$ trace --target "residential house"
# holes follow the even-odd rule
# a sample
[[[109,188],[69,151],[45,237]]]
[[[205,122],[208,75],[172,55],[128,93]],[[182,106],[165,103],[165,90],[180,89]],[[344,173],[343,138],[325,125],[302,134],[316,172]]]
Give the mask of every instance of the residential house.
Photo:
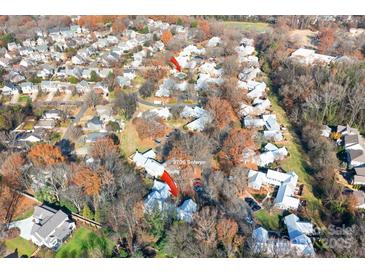
[[[221,38],[216,36],[214,37],[212,37],[207,43],[207,47],[215,47],[221,44]]]
[[[94,86],[93,88],[94,90],[97,94],[101,94],[105,97],[108,97],[109,95],[109,89],[106,83],[101,82],[97,82]]]
[[[164,81],[160,86],[158,90],[156,91],[155,96],[158,97],[169,97],[170,95],[170,90],[172,90],[175,86],[176,84],[174,80],[169,78],[168,78],[164,80]]]
[[[34,125],[34,129],[53,129],[56,125],[56,121],[53,119],[41,119]]]
[[[14,95],[19,93],[19,88],[15,85],[13,83],[7,82],[7,84],[6,82],[2,88],[1,88],[3,96],[4,95]]]
[[[32,132],[24,132],[26,133],[21,133],[16,136],[16,140],[17,142],[34,143],[40,142],[42,141],[42,137],[39,136],[39,135]]]
[[[51,109],[53,110],[48,110],[44,112],[42,116],[44,118],[42,119],[47,119],[60,120],[64,118],[65,117],[65,113],[63,111],[56,109]]]
[[[347,161],[350,167],[365,167],[365,139],[358,133],[356,134],[346,134],[343,138],[343,142],[345,150],[346,148],[347,157]]]
[[[197,211],[197,204],[191,199],[186,199],[177,209],[177,217],[178,219],[188,223],[192,222],[193,218],[193,214]]]
[[[365,185],[365,167],[356,167],[358,168],[354,168],[355,174],[353,180],[353,184],[358,185]]]
[[[251,188],[258,190],[264,185],[271,185],[279,187],[276,197],[274,201],[274,206],[281,209],[297,209],[300,203],[299,199],[295,197],[295,194],[298,177],[294,172],[285,173],[269,169],[266,173],[260,171],[250,170],[248,174],[248,183]]]
[[[96,111],[98,116],[103,123],[106,123],[110,121],[114,120],[112,113],[113,113],[112,106],[110,105],[97,105],[96,107]]]
[[[9,51],[14,51],[18,50],[19,46],[19,45],[14,42],[11,42],[7,44],[7,47]]]
[[[176,210],[175,206],[170,203],[168,203],[168,200],[171,195],[169,188],[165,183],[155,179],[154,184],[150,192],[144,201],[144,211],[147,213],[152,213],[156,210],[169,214],[175,211]]]
[[[247,95],[248,97],[248,98],[252,99],[259,98],[263,96],[266,89],[266,85],[264,82],[248,81],[240,81],[239,79],[238,83],[238,87],[242,89],[245,89],[249,91]]]
[[[117,84],[122,88],[126,87],[130,87],[131,85],[131,80],[128,78],[124,76],[117,76],[116,79]]]
[[[261,70],[258,68],[251,67],[247,67],[240,72],[239,76],[239,80],[244,81],[253,81],[257,76],[257,75],[261,73]]]
[[[17,83],[24,81],[25,79],[26,78],[17,71],[10,71],[8,75],[8,77],[10,81],[11,82],[15,84],[19,84]]]
[[[75,55],[71,58],[72,63],[76,65],[81,65],[86,63],[86,62],[82,56],[81,58],[81,56],[77,54]]]
[[[211,123],[212,119],[209,113],[208,112],[204,112],[200,117],[187,124],[186,125],[187,128],[192,131],[203,131],[208,124]]]
[[[299,217],[293,214],[290,214],[284,218],[284,222],[287,227],[288,232],[291,244],[300,253],[304,256],[309,257],[314,257],[315,253],[311,239],[307,236],[314,233],[314,229],[312,224],[308,222],[300,221]]]
[[[325,55],[315,53],[315,50],[302,48],[300,48],[293,52],[289,58],[294,61],[297,62],[308,65],[315,63],[321,63],[328,64],[337,59],[336,58],[336,57]]]
[[[33,225],[31,229],[31,241],[38,246],[45,246],[51,249],[56,250],[61,246],[63,242],[67,239],[75,228],[75,223],[71,221],[67,214],[60,210],[56,210],[52,208],[44,205],[34,207],[33,220]]]
[[[24,82],[20,84],[20,87],[22,91],[22,93],[30,96],[36,93],[38,93],[39,90],[39,86],[30,82]]]
[[[42,91],[46,93],[57,92],[58,90],[58,82],[54,81],[42,81],[40,85]]]
[[[247,128],[261,128],[265,125],[265,121],[263,119],[259,118],[245,117],[244,120],[244,126]]]
[[[323,136],[327,138],[329,138],[331,134],[332,130],[328,125],[323,125],[322,129],[321,130],[321,136]]]
[[[105,137],[107,136],[107,132],[92,132],[88,134],[84,137],[85,144],[86,143],[93,143],[100,139]]]
[[[141,153],[137,151],[133,154],[132,158],[131,158],[132,160],[135,164],[137,168],[142,168],[144,167],[146,162],[148,158],[155,159],[156,155],[156,153],[151,149],[143,153]]]
[[[94,116],[93,118],[89,120],[86,124],[87,129],[90,130],[99,131],[103,130],[103,123],[100,118],[99,116]]]
[[[259,166],[266,166],[269,164],[274,163],[272,162],[283,160],[288,154],[288,152],[286,148],[284,147],[279,148],[273,145],[269,143],[267,146],[270,144],[270,150],[267,150],[265,146],[265,152],[261,153],[256,161]]]
[[[53,76],[53,75],[55,71],[54,67],[52,67],[49,65],[44,65],[42,68],[42,69],[37,72],[37,76],[43,78],[43,79],[46,78]]]
[[[150,110],[144,113],[147,113],[158,116],[159,117],[166,120],[170,118],[171,116],[172,118],[172,115],[169,109],[170,108],[165,107],[163,108],[155,108]]]
[[[84,94],[88,93],[91,89],[91,87],[90,85],[87,81],[83,80],[81,81],[80,82],[76,84],[76,91],[80,94]]]

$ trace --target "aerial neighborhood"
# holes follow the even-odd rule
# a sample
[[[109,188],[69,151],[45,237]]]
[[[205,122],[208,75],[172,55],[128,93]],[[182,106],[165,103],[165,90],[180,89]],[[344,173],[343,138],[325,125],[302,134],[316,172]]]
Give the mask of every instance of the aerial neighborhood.
[[[142,257],[150,258],[199,257],[364,257],[365,199],[365,39],[364,17],[318,16],[223,16],[0,16],[3,27],[0,34],[0,257],[70,258],[91,257],[121,258]],[[351,242],[351,249],[336,242]]]

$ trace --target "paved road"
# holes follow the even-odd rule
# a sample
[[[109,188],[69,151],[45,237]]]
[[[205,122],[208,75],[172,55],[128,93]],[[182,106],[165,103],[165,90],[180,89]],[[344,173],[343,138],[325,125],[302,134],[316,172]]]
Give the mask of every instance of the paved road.
[[[37,107],[48,106],[56,106],[67,105],[72,106],[77,105],[75,106],[80,106],[84,103],[83,101],[73,100],[71,101],[48,101],[50,102],[44,101],[38,102],[34,102],[33,105]]]
[[[63,139],[69,139],[69,135],[71,131],[72,126],[78,123],[88,108],[88,104],[85,102],[84,102],[79,111],[75,117],[75,118],[73,122],[69,124],[66,130],[64,136],[63,134]]]
[[[155,107],[168,107],[181,106],[185,106],[194,107],[198,105],[199,104],[186,104],[182,103],[172,104],[159,104],[148,101],[147,101],[143,99],[138,96],[137,97],[137,102],[144,105]]]
[[[10,104],[17,104],[19,99],[20,95],[21,94],[17,93],[13,95],[11,99]]]
[[[57,92],[58,91],[54,91],[50,92],[47,96],[47,97],[45,101],[47,102],[51,102],[52,101],[54,97]]]

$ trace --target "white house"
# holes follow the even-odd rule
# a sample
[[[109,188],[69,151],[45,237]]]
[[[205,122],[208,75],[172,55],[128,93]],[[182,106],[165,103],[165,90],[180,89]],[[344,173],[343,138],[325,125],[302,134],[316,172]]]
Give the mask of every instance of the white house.
[[[74,222],[70,220],[67,214],[60,210],[56,210],[44,205],[34,207],[33,220],[33,224],[31,230],[31,241],[38,246],[45,246],[56,251],[72,232],[76,227]]]
[[[307,236],[314,233],[314,229],[312,224],[308,222],[304,222],[299,219],[296,215],[290,214],[284,218],[284,222],[287,227],[288,232],[291,244],[294,248],[298,250],[298,252],[305,256],[310,257],[314,257],[315,253],[311,239]]]
[[[178,219],[188,223],[192,222],[193,216],[193,215],[197,210],[197,204],[191,199],[186,199],[177,209],[177,217]]]
[[[325,55],[315,53],[315,50],[302,48],[299,48],[291,54],[290,59],[300,63],[305,64],[321,63],[328,64],[336,59],[336,57]]]

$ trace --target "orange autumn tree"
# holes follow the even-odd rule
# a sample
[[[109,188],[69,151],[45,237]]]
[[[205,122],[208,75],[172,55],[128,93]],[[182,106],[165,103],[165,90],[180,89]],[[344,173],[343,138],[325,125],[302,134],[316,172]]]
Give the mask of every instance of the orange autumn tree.
[[[150,138],[152,139],[161,138],[165,135],[168,128],[165,124],[163,119],[162,118],[157,116],[145,117],[142,114],[142,117],[137,117],[132,120],[132,122],[135,127],[138,134],[138,137],[142,139],[146,139]]]
[[[321,30],[318,36],[319,40],[318,51],[323,54],[330,49],[331,49],[334,43],[335,39],[335,30],[331,28],[325,28]]]
[[[162,33],[161,40],[165,45],[169,43],[173,36],[170,30],[166,30]]]
[[[253,150],[257,149],[253,139],[254,131],[247,129],[237,128],[233,128],[230,132],[228,136],[223,143],[222,150],[219,154],[221,164],[227,165],[231,165],[236,166],[242,164],[243,151],[248,148]]]
[[[64,162],[64,158],[59,148],[50,144],[37,144],[32,147],[28,154],[28,157],[33,164],[38,167],[44,167],[58,163]]]
[[[20,179],[22,175],[21,168],[24,165],[25,161],[22,155],[18,153],[14,153],[14,154],[9,155],[2,164],[0,170],[1,173],[3,177],[4,182],[8,183],[13,185],[13,187],[18,187],[20,184]]]
[[[127,17],[125,16],[116,16],[112,21],[112,29],[113,33],[120,33],[124,31],[127,28],[125,24],[124,19]]]
[[[211,35],[211,29],[209,24],[208,21],[207,21],[203,19],[199,19],[201,20],[198,20],[197,25],[198,29],[200,29],[205,35],[205,37],[206,39],[210,37]]]
[[[213,97],[209,99],[206,109],[210,112],[210,113],[213,119],[213,123],[215,123],[217,127],[221,129],[236,121],[238,121],[238,118],[232,107],[232,106],[226,99],[222,99],[217,97]]]
[[[77,165],[73,166],[73,174],[71,180],[72,183],[80,187],[84,190],[87,195],[92,196],[97,194],[100,192],[101,184],[101,180],[97,173],[88,167],[86,166],[75,166]]]
[[[108,137],[104,138],[102,138],[98,140],[91,146],[90,153],[93,158],[102,159],[104,159],[112,155],[119,155],[119,149],[118,145],[116,145],[112,139]]]

